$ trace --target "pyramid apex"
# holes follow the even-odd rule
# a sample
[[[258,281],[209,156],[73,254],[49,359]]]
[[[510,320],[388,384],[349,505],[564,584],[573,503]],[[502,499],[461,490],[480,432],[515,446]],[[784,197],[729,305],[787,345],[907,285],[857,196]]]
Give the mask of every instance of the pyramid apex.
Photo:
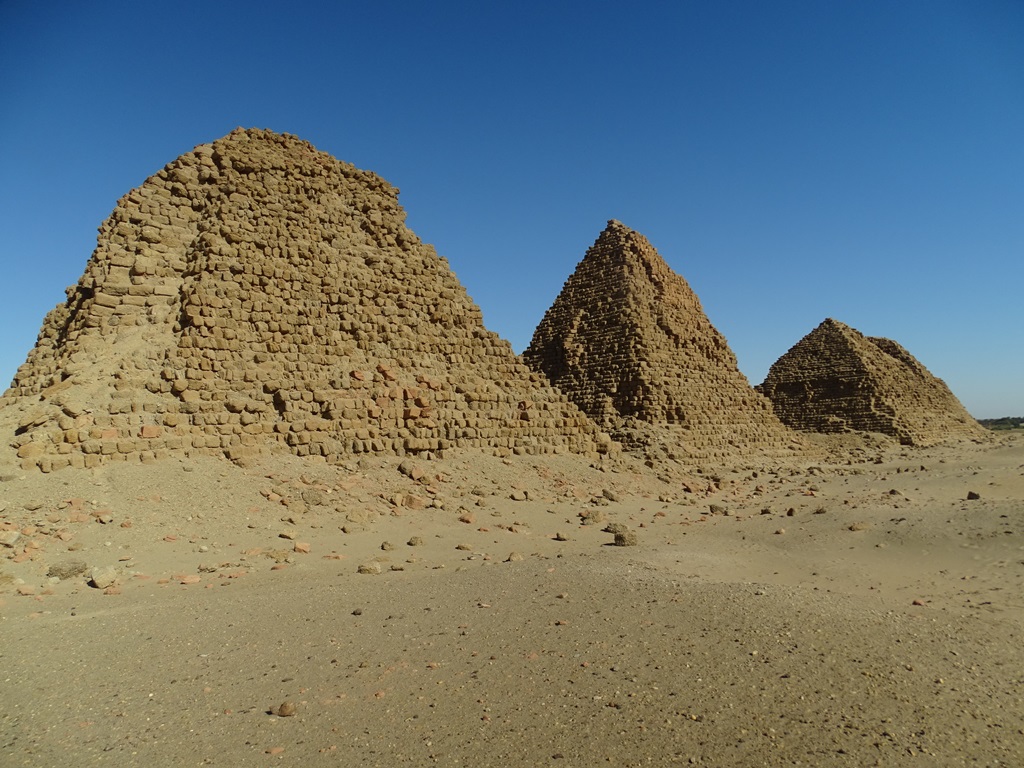
[[[823,321],[808,335],[812,336],[816,334],[829,332],[839,334],[845,337],[859,337],[863,335],[851,326],[833,318],[829,317]]]
[[[630,237],[640,234],[620,221],[615,219],[609,219],[605,227],[601,232],[598,238],[598,242],[609,237],[617,240],[621,240]]]
[[[650,241],[641,233],[615,219],[609,219],[607,225],[601,232],[590,249],[585,254],[582,263],[590,263],[597,269],[596,263],[602,264],[601,269],[608,269],[610,264],[647,264],[646,268],[637,273],[660,274],[670,269]]]
[[[842,322],[828,316],[819,326],[825,328],[832,328],[847,329],[851,327]]]

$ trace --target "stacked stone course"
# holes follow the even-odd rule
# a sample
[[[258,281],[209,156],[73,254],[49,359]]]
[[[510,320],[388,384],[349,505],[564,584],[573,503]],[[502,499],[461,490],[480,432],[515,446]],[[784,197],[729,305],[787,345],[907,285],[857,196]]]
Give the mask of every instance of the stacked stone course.
[[[780,419],[795,429],[827,433],[855,430],[886,434],[910,445],[928,446],[958,438],[985,439],[988,433],[968,413],[942,380],[935,377],[903,347],[890,339],[867,336],[830,317],[796,344],[772,366],[765,381],[756,388],[768,397]]]
[[[750,386],[723,336],[710,323],[692,289],[682,277],[672,271],[645,237],[613,219],[583,258],[544,317],[523,357],[534,370],[542,372],[600,425],[632,448],[660,441],[673,443],[669,451],[684,459],[724,459],[746,454],[786,452],[794,446],[795,435],[775,418],[769,403]]]
[[[65,466],[92,467],[117,459],[150,460],[169,454],[220,454],[239,459],[275,445],[333,461],[358,453],[407,454],[464,446],[507,452],[606,451],[614,447],[584,414],[515,356],[509,344],[483,327],[481,314],[444,260],[406,228],[396,189],[375,175],[339,161],[290,135],[242,129],[182,156],[122,198],[100,230],[96,248],[79,283],[67,290],[67,302],[48,313],[36,345],[0,402],[0,419],[25,465],[49,470]]]

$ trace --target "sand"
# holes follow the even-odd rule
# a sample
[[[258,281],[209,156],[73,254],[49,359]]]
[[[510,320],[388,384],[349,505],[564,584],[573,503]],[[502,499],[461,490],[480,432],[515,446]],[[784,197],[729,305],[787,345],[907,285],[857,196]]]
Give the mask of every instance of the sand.
[[[878,441],[832,451],[833,460],[756,464],[721,472],[648,469],[627,459],[595,464],[571,456],[495,458],[464,452],[433,461],[368,460],[334,468],[285,455],[241,466],[217,459],[172,460],[48,474],[0,465],[0,568],[1,764],[13,766],[473,765],[934,766],[1024,765],[1024,436],[1011,434],[993,443],[919,450]],[[608,523],[626,526],[637,546],[614,546]],[[116,581],[106,589],[89,585],[91,569]]]

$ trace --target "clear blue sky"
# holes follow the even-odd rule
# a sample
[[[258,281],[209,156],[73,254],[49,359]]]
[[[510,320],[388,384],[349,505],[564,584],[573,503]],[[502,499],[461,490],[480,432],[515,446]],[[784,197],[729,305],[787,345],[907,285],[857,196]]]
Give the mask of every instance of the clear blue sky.
[[[522,351],[547,307],[610,217],[641,231],[694,287],[713,323],[725,334],[751,383],[760,383],[772,362],[827,316],[899,342],[948,384],[977,418],[1024,413],[1024,1],[818,0],[803,2],[445,2],[140,2],[0,0],[0,386],[5,386],[31,348],[44,316],[82,274],[100,225],[119,197],[182,153],[242,126],[289,132],[400,187],[410,227],[446,257],[493,329]]]

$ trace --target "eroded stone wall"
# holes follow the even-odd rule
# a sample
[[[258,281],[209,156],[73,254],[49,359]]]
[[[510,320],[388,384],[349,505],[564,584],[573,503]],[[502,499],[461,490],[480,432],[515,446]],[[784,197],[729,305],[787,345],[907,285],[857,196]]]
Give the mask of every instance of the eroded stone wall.
[[[484,328],[480,313],[444,260],[406,228],[396,189],[378,177],[337,160],[292,136],[242,129],[180,157],[123,198],[100,230],[97,246],[78,284],[68,289],[68,300],[48,314],[36,345],[0,403],[0,422],[11,426],[10,439],[26,467],[97,466],[112,459],[149,460],[173,453],[215,453],[237,458],[275,446],[332,460],[358,453],[404,454],[464,446],[506,451],[606,451],[613,445],[578,408],[517,358],[509,344]]]

